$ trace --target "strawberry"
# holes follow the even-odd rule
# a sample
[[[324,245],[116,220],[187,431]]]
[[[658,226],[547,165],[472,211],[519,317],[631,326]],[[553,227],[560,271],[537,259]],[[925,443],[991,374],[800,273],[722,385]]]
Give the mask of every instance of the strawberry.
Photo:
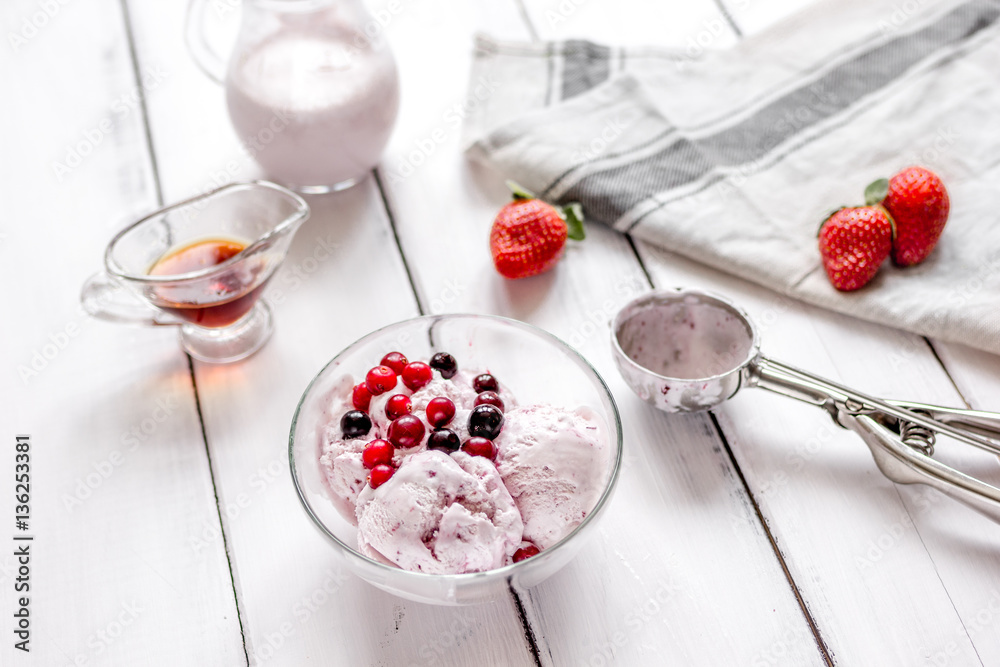
[[[924,168],[914,166],[903,170],[887,181],[882,179],[871,184],[866,191],[866,201],[869,194],[885,208],[895,222],[895,235],[892,254],[894,263],[899,266],[910,266],[923,261],[932,251],[941,235],[949,214],[950,200],[942,181],[936,174]]]
[[[579,204],[571,204],[562,208],[557,208],[537,198],[515,184],[508,182],[515,199],[503,207],[494,220],[490,234],[490,249],[496,270],[505,278],[516,279],[536,275],[549,270],[559,261],[567,238],[581,241],[584,237],[582,222],[582,211]]]
[[[892,223],[880,206],[865,206],[853,208],[840,208],[824,221],[819,234],[819,248],[824,267],[833,286],[840,291],[858,290],[872,280],[892,249]]]

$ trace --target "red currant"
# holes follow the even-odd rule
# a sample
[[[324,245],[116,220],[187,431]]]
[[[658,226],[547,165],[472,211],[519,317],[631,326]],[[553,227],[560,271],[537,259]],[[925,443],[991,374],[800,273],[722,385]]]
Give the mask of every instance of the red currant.
[[[474,436],[466,440],[461,449],[468,454],[472,456],[482,456],[490,460],[494,460],[497,453],[495,444],[490,439]]]
[[[362,457],[364,468],[371,470],[378,465],[391,465],[394,453],[394,449],[389,441],[382,439],[374,439],[366,446],[362,452]]]
[[[478,394],[475,400],[474,406],[486,404],[492,405],[503,411],[505,410],[505,405],[503,401],[496,392],[490,391],[485,391]]]
[[[369,408],[372,395],[368,390],[366,384],[363,382],[353,387],[352,398],[353,406],[358,410],[367,411]]]
[[[386,464],[378,464],[372,468],[368,478],[368,483],[373,489],[377,488],[387,481],[393,476],[395,469]]]
[[[514,563],[520,562],[528,558],[537,555],[541,550],[533,544],[529,543],[515,551],[512,558]]]
[[[423,438],[425,433],[425,428],[423,423],[416,416],[410,415],[404,415],[394,420],[389,426],[388,431],[388,440],[397,447],[402,448],[410,448],[419,445]]]
[[[390,367],[381,365],[371,369],[366,376],[366,387],[372,396],[379,395],[394,388],[397,383],[396,373]]]
[[[455,415],[456,409],[455,404],[449,399],[445,397],[435,397],[428,402],[425,411],[428,421],[434,428],[440,428],[446,425],[452,420]]]
[[[385,415],[391,421],[411,412],[412,404],[410,397],[404,394],[395,394],[388,399],[385,408]]]
[[[381,365],[389,367],[398,375],[402,374],[404,368],[408,362],[407,358],[401,353],[396,351],[386,354],[381,361]]]
[[[431,367],[422,362],[416,361],[406,365],[402,373],[402,380],[405,385],[413,391],[416,391],[423,387],[431,381],[433,377]]]

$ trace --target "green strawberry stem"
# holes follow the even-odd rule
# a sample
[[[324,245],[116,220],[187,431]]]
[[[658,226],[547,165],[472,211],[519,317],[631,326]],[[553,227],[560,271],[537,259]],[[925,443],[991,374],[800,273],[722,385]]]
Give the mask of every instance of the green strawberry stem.
[[[864,191],[864,198],[866,206],[872,206],[876,204],[880,204],[888,195],[889,183],[888,179],[882,178],[869,184]]]
[[[515,200],[525,200],[536,199],[535,195],[512,180],[509,180],[505,183],[512,193]]]
[[[573,202],[561,207],[555,206],[553,207],[566,222],[567,226],[567,237],[572,240],[581,241],[585,239],[585,232],[583,224],[584,217],[582,206],[579,202]],[[513,181],[509,180],[505,183],[511,191],[515,201],[531,200],[537,198],[534,194]]]
[[[564,218],[567,224],[568,233],[567,234],[568,238],[577,241],[581,241],[585,239],[585,232],[583,224],[583,215],[582,204],[575,202],[565,206],[560,209],[557,209]]]

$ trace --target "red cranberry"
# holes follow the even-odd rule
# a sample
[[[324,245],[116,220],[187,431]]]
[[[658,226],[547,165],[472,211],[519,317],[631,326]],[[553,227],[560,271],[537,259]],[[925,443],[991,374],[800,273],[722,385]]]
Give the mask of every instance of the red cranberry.
[[[537,555],[541,550],[533,544],[527,543],[526,545],[516,550],[512,557],[514,563],[520,562],[528,558]]]
[[[402,379],[404,384],[413,391],[417,391],[431,381],[433,377],[431,367],[422,362],[417,361],[408,363],[403,370]]]
[[[353,387],[352,398],[353,406],[358,410],[367,411],[369,408],[372,395],[368,390],[367,385],[363,382]]]
[[[474,406],[486,404],[492,405],[503,411],[505,410],[505,405],[503,401],[496,392],[490,391],[485,391],[478,394],[475,400]]]
[[[430,434],[427,445],[429,449],[435,449],[450,452],[458,451],[461,446],[461,441],[458,435],[453,431],[449,429],[436,429]]]
[[[500,385],[497,381],[497,379],[488,373],[484,373],[481,375],[477,375],[472,382],[472,388],[475,389],[477,394],[480,394],[485,391],[489,391],[496,392],[500,391]]]
[[[402,374],[404,368],[408,362],[407,358],[401,353],[396,351],[386,354],[381,361],[381,365],[389,367],[398,375]]]
[[[368,478],[368,483],[373,489],[377,488],[387,481],[393,476],[395,469],[389,465],[385,464],[379,464],[372,468]]]
[[[473,436],[466,440],[461,449],[468,454],[472,456],[482,456],[492,461],[495,459],[497,452],[495,444],[489,439],[483,437]]]
[[[371,369],[367,374],[366,379],[366,386],[369,392],[373,395],[379,395],[394,388],[397,383],[396,373],[390,367],[381,365]]]
[[[404,394],[395,394],[388,399],[385,408],[385,415],[391,421],[411,412],[412,404],[410,397]]]
[[[370,431],[372,424],[370,417],[365,412],[358,410],[354,410],[344,413],[340,423],[344,439],[351,439],[363,437]]]
[[[378,465],[391,465],[394,453],[394,449],[389,441],[382,439],[374,439],[364,449],[362,453],[363,464],[365,468],[371,470]]]
[[[431,359],[429,365],[440,372],[441,376],[446,379],[452,378],[457,372],[457,363],[453,356],[447,353],[441,352],[435,354]]]
[[[468,422],[468,428],[470,435],[492,439],[496,437],[500,432],[504,422],[504,413],[494,405],[484,404],[474,407],[470,414]]]
[[[423,423],[416,416],[410,415],[404,415],[394,420],[389,426],[388,431],[388,438],[391,443],[397,447],[404,448],[410,448],[419,445],[425,433],[425,428]]]
[[[449,399],[445,397],[435,397],[428,402],[425,411],[428,422],[435,428],[439,428],[444,426],[452,420],[455,414],[456,410],[455,404]]]

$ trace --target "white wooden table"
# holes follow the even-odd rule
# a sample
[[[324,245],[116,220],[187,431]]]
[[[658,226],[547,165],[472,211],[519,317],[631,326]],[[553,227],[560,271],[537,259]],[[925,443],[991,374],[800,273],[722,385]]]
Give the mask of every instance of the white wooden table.
[[[309,199],[314,210],[270,290],[278,330],[266,349],[241,364],[210,367],[184,356],[171,329],[133,329],[88,319],[77,304],[80,285],[97,268],[111,233],[143,212],[205,190],[215,182],[258,177],[229,126],[222,91],[198,71],[183,46],[184,2],[9,0],[2,5],[0,136],[0,263],[4,295],[0,512],[0,664],[7,665],[783,665],[1000,665],[1000,526],[924,487],[898,487],[881,476],[863,444],[812,408],[761,392],[747,392],[708,415],[667,417],[638,402],[615,372],[608,347],[608,320],[617,306],[651,286],[689,285],[724,292],[745,306],[765,331],[765,352],[875,394],[1000,410],[1000,358],[816,310],[591,224],[587,243],[571,249],[557,269],[541,278],[508,284],[490,266],[486,238],[495,212],[507,199],[502,177],[467,165],[446,111],[465,98],[474,31],[522,41],[579,36],[608,43],[724,48],[797,10],[796,0],[740,0],[667,2],[604,0],[403,0],[386,27],[403,76],[402,114],[379,173],[347,192]],[[286,442],[292,411],[309,379],[341,348],[376,327],[423,312],[492,312],[532,322],[575,344],[609,382],[623,415],[626,455],[618,492],[598,533],[573,563],[541,586],[475,608],[432,607],[396,599],[347,574],[299,506],[288,470]],[[14,465],[17,434],[31,437],[30,654],[15,650]],[[997,459],[939,446],[940,458],[1000,482]],[[411,176],[392,183],[384,176],[430,136],[443,137]],[[384,271],[373,277],[366,263],[378,255]]]

